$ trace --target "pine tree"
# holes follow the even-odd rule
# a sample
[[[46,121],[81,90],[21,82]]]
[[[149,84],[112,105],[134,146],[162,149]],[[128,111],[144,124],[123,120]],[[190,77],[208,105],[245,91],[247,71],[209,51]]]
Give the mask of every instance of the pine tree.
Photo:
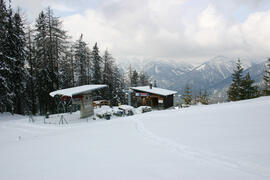
[[[53,113],[56,112],[56,104],[54,99],[48,95],[49,93],[60,88],[59,84],[60,84],[59,80],[60,78],[59,69],[59,65],[65,55],[66,51],[65,52],[67,40],[66,32],[62,28],[62,22],[56,17],[54,17],[53,12],[50,8],[47,8],[45,14],[42,10],[36,22],[36,31],[34,40],[36,45],[37,72],[37,78],[38,100],[40,105],[41,113],[45,113],[49,111]]]
[[[65,61],[67,45],[67,38],[66,31],[62,29],[62,22],[59,18],[54,16],[53,11],[52,11],[49,6],[46,11],[46,17],[47,31],[48,35],[47,40],[48,51],[49,65],[50,87],[53,90],[59,89],[59,82],[60,84],[59,77],[59,64],[64,64],[60,61]]]
[[[270,94],[270,57],[268,60],[267,66],[267,70],[266,68],[265,73],[263,77],[263,89],[262,91],[263,95],[269,96]]]
[[[36,53],[35,45],[32,38],[33,38],[33,30],[29,27],[27,28],[26,39],[26,56],[27,62],[29,67],[27,68],[28,76],[26,76],[26,91],[27,95],[26,96],[28,100],[28,108],[29,112],[27,113],[36,114],[37,110],[37,101],[36,97],[37,95],[37,91],[36,87],[37,83],[36,79],[37,75],[36,71],[37,69],[36,61],[35,56],[36,58],[35,51]]]
[[[9,7],[7,15],[8,19],[7,26],[7,38],[5,44],[6,45],[5,48],[6,62],[8,66],[9,70],[8,78],[6,79],[7,83],[7,86],[10,92],[11,93],[8,93],[9,100],[9,104],[11,109],[8,110],[13,113],[14,113],[15,105],[16,94],[15,93],[15,85],[16,84],[12,83],[14,79],[14,72],[16,60],[15,55],[16,57],[16,53],[15,51],[16,47],[15,40],[14,28],[13,17],[13,13],[11,7]]]
[[[0,0],[0,104],[1,112],[5,111],[10,110],[13,102],[12,101],[12,91],[10,83],[11,65],[10,59],[7,55],[7,48],[8,50],[7,43],[7,37],[8,32],[7,28],[8,22],[8,12],[4,0]]]
[[[106,90],[105,91],[105,98],[108,99],[112,99],[113,97],[113,93],[115,84],[114,79],[116,75],[117,72],[114,71],[117,71],[114,66],[115,65],[114,62],[113,58],[109,52],[110,51],[106,50],[102,58],[103,60],[103,69],[102,73],[103,83],[104,84],[108,85],[108,89]]]
[[[131,80],[131,86],[133,87],[137,87],[138,86],[138,82],[139,76],[136,70],[133,70]]]
[[[199,94],[198,95],[194,95],[194,104],[201,103],[201,101],[203,97],[202,93],[202,89],[200,87]]]
[[[249,73],[244,77],[244,78],[242,82],[242,86],[244,91],[243,93],[243,97],[242,95],[241,99],[249,99],[254,98],[259,96],[259,94],[258,87],[256,86],[251,85],[254,83],[254,80],[252,80]]]
[[[187,106],[191,105],[192,99],[191,89],[190,88],[188,84],[187,84],[185,88],[184,95],[183,93],[182,98],[184,101],[185,105],[187,105]]]
[[[203,105],[208,105],[209,103],[208,94],[206,89],[203,94],[202,94],[200,89],[200,94],[199,99],[200,103],[205,104]]]
[[[7,10],[3,1],[0,1],[0,8],[1,13],[0,18],[1,27],[0,31],[1,41],[0,55],[1,61],[0,68],[1,66],[0,77],[0,82],[1,98],[2,106],[5,110],[14,113],[24,114],[22,103],[24,98],[23,92],[24,94],[25,86],[24,88],[25,78],[24,64],[25,58],[25,35],[23,29],[23,24],[20,16],[18,12],[14,13],[10,6]]]
[[[158,81],[154,80],[154,84],[153,87],[157,87],[157,82]]]
[[[26,59],[26,53],[25,49],[26,45],[26,37],[23,29],[25,28],[20,15],[19,12],[16,12],[13,17],[13,24],[14,22],[13,29],[13,38],[14,36],[13,42],[16,46],[14,48],[14,58],[15,60],[12,79],[13,79],[14,87],[15,98],[14,101],[15,113],[20,114],[24,114],[24,110],[23,107],[27,106],[28,103],[25,103],[29,100],[25,99],[26,92],[25,88],[25,86],[27,75],[26,70],[24,66]]]
[[[232,83],[229,88],[227,92],[228,96],[228,100],[231,101],[237,101],[243,99],[244,94],[244,90],[242,86],[243,75],[243,69],[239,58],[236,64],[236,69],[235,69],[233,74],[232,75]]]
[[[86,42],[83,41],[83,35],[81,34],[80,38],[77,40],[73,48],[74,48],[75,66],[75,76],[77,77],[76,84],[77,85],[79,86],[82,85],[90,84],[91,78],[91,73],[90,69],[91,65],[90,56],[90,50],[87,45]]]
[[[73,72],[74,64],[72,50],[70,49],[71,50],[67,50],[67,51],[63,57],[62,55],[59,64],[59,84],[60,88],[65,88],[74,87],[74,70]]]
[[[112,97],[112,102],[111,100],[112,105],[118,105],[118,103],[126,103],[125,94],[126,93],[122,90],[124,90],[124,86],[123,77],[119,70],[119,69],[115,64],[113,67],[113,80]]]
[[[240,60],[239,59],[236,65],[236,69],[232,75],[232,83],[227,92],[229,101],[235,101],[253,98],[258,96],[259,95],[258,88],[257,86],[253,86],[254,80],[252,80],[249,73],[248,73],[244,78],[242,74],[243,72],[243,68],[242,68]]]
[[[132,77],[132,74],[133,70],[131,65],[130,63],[128,70],[127,80],[128,78],[127,82],[128,80],[128,86],[131,87],[132,85],[131,81]]]
[[[91,59],[93,64],[92,68],[93,67],[92,71],[93,73],[92,83],[95,84],[101,84],[102,82],[102,74],[101,69],[102,59],[100,55],[99,54],[99,49],[97,45],[97,43],[95,43],[95,44],[92,51],[91,55]]]
[[[145,86],[149,85],[149,79],[147,75],[144,71],[142,71],[139,76],[139,83],[141,86]]]
[[[49,82],[48,80],[49,78],[49,65],[48,67],[49,61],[48,56],[47,33],[47,29],[46,16],[43,11],[41,11],[36,21],[35,28],[35,33],[34,38],[36,50],[35,57],[36,61],[35,65],[36,75],[35,80],[36,78],[36,92],[38,97],[39,109],[41,114],[44,114],[48,112],[48,107],[49,101],[47,100],[51,97],[49,97],[49,93],[50,91],[48,86]]]
[[[121,102],[122,104],[125,100],[125,94],[123,90],[124,89],[123,78],[123,77],[112,56],[109,52],[110,51],[106,50],[102,58],[103,60],[103,69],[102,73],[103,81],[102,83],[108,85],[107,91],[106,89],[103,94],[105,99],[109,99],[111,101],[111,105],[116,105]]]

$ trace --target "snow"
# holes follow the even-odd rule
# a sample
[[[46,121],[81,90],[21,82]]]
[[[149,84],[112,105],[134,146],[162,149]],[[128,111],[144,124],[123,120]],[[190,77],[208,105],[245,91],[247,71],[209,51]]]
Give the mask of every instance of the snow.
[[[256,99],[222,104],[193,106],[194,107],[172,110],[156,111],[132,116],[115,118],[109,121],[101,119],[85,121],[81,119],[79,123],[71,123],[63,125],[35,123],[29,123],[26,116],[12,116],[8,114],[0,114],[0,179],[18,179],[23,180],[48,179],[52,180],[65,179],[78,179],[82,180],[91,179],[127,179],[131,180],[144,179],[150,180],[163,179],[176,180],[180,179],[191,180],[202,179],[237,180],[241,179],[250,180],[270,180],[270,113],[269,109],[270,103],[270,97],[262,97]],[[71,115],[65,113],[65,117],[78,117],[78,112]],[[106,106],[100,110],[111,109]]]
[[[123,110],[131,110],[135,108],[129,105],[122,105],[118,107]]]
[[[75,95],[82,94],[86,94],[94,90],[107,87],[107,85],[82,85],[84,86],[80,86],[71,88],[63,89],[51,92],[50,95],[50,96],[54,97],[55,95],[59,95],[70,96],[70,97]]]
[[[156,67],[155,65],[155,73],[158,74],[160,72],[157,65]]]
[[[196,67],[196,70],[204,70],[204,69],[206,65],[204,64],[200,65],[197,69]]]
[[[156,94],[164,96],[173,95],[171,94],[175,94],[178,92],[174,91],[173,91],[165,89],[154,87],[153,86],[151,90],[149,86],[140,86],[138,87],[131,87],[132,90],[135,90],[149,93]]]
[[[95,110],[95,114],[98,116],[105,116],[103,115],[108,114],[112,115],[118,111],[119,111],[117,107],[110,108],[112,107],[108,106],[103,106],[100,108],[96,108]]]

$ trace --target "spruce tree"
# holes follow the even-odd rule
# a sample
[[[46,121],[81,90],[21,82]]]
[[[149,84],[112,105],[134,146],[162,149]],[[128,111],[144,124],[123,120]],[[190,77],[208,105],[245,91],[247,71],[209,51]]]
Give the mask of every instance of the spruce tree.
[[[13,113],[14,113],[15,105],[16,94],[15,93],[15,85],[16,84],[12,83],[14,79],[14,72],[16,60],[15,55],[16,57],[16,45],[14,40],[15,40],[14,28],[13,17],[13,13],[11,7],[10,9],[9,7],[7,15],[8,14],[7,31],[7,36],[5,44],[5,52],[6,58],[7,68],[9,68],[8,77],[6,80],[7,82],[7,86],[9,90],[10,93],[8,93],[9,100],[9,104],[11,109],[8,110]]]
[[[12,77],[14,85],[14,90],[15,96],[14,103],[15,113],[20,114],[24,114],[24,107],[28,106],[28,101],[25,97],[26,95],[26,91],[25,86],[27,75],[26,70],[24,66],[26,59],[26,50],[25,52],[26,44],[26,37],[23,29],[25,28],[20,15],[19,12],[16,12],[13,17],[13,24],[14,22],[13,29],[13,38],[12,42],[17,46],[14,46],[14,59],[15,59]]]
[[[262,94],[266,96],[269,96],[270,94],[270,57],[268,60],[267,66],[267,70],[266,68],[265,73],[263,77],[263,87]]]
[[[36,86],[37,84],[36,78],[37,76],[37,71],[36,73],[37,68],[36,61],[35,56],[36,58],[35,51],[36,53],[35,45],[33,41],[33,28],[32,30],[29,26],[27,29],[26,36],[26,57],[28,65],[28,66],[27,70],[28,74],[26,77],[26,91],[27,95],[26,96],[28,100],[28,108],[29,112],[27,113],[36,114],[37,110],[37,98],[36,100],[37,92]]]
[[[7,43],[7,37],[8,32],[7,28],[8,22],[8,12],[4,0],[0,0],[0,70],[0,104],[1,112],[10,110],[13,102],[12,101],[12,90],[10,82],[11,68],[11,61],[9,60],[9,56],[7,56],[7,52],[8,48]]]
[[[257,86],[253,86],[254,80],[252,80],[249,73],[244,77],[243,78],[242,72],[243,74],[243,69],[241,65],[240,61],[239,59],[236,65],[236,69],[235,69],[233,74],[232,75],[232,83],[230,86],[228,91],[227,92],[229,101],[235,101],[253,98],[258,96],[259,95],[258,88]]]
[[[182,98],[184,101],[185,105],[187,105],[187,106],[191,105],[192,99],[191,89],[190,88],[188,84],[187,84],[185,88],[184,95],[183,93]]]
[[[131,80],[131,86],[133,87],[137,87],[138,86],[138,82],[139,76],[136,70],[133,70]]]
[[[91,55],[91,59],[93,64],[92,69],[93,67],[92,71],[93,73],[92,82],[94,84],[101,84],[102,82],[102,74],[101,69],[102,59],[99,53],[99,49],[97,45],[97,43],[95,43],[95,44],[92,51]]]
[[[132,87],[132,78],[133,70],[131,64],[129,66],[127,78],[128,80],[128,86],[131,87]]]
[[[203,98],[202,90],[200,87],[199,94],[194,96],[194,103],[196,104],[200,102],[201,103],[203,102],[201,102]]]
[[[1,12],[0,19],[1,27],[0,31],[1,41],[0,55],[1,61],[0,68],[1,66],[0,77],[0,82],[1,98],[2,106],[4,106],[6,111],[14,113],[23,114],[24,112],[22,104],[23,104],[25,88],[24,86],[25,82],[25,77],[24,62],[26,57],[25,50],[25,35],[23,29],[23,24],[20,16],[18,12],[14,13],[10,6],[7,10],[3,1],[1,1],[0,4]]]
[[[139,83],[141,86],[145,86],[149,85],[149,79],[147,75],[143,70],[139,75]]]
[[[258,87],[253,85],[254,81],[255,80],[252,80],[249,73],[244,77],[244,79],[242,81],[243,93],[243,97],[242,95],[241,99],[249,99],[254,98],[259,96],[259,94]]]
[[[208,95],[207,90],[204,90],[204,93],[202,94],[200,89],[200,94],[199,99],[200,103],[205,104],[203,105],[208,105],[209,103]]]
[[[90,55],[90,51],[86,43],[86,42],[83,41],[83,34],[81,34],[80,38],[77,40],[73,48],[74,48],[74,53],[75,63],[74,70],[76,78],[77,76],[76,85],[80,86],[83,85],[90,84],[91,76],[90,68],[91,66]]]
[[[157,82],[158,81],[154,80],[154,84],[153,87],[157,87]]]
[[[65,88],[74,87],[74,73],[73,69],[74,67],[74,63],[72,51],[71,49],[67,49],[67,51],[64,56],[61,56],[61,59],[59,63],[59,84],[60,88]]]
[[[105,98],[108,99],[112,99],[114,95],[113,92],[114,94],[116,84],[115,83],[117,82],[114,82],[117,75],[118,75],[117,73],[118,69],[116,69],[114,60],[112,56],[109,52],[110,51],[106,50],[102,58],[103,60],[103,70],[102,72],[103,84],[109,85],[108,86],[107,90],[105,90]]]
[[[125,101],[125,97],[124,86],[123,77],[121,73],[120,72],[119,68],[115,65],[113,65],[113,76],[112,82],[113,80],[112,86],[113,84],[112,93],[112,102],[111,100],[112,105],[118,105],[118,103],[126,103]]]
[[[56,90],[60,88],[60,81],[59,66],[65,55],[66,51],[66,45],[67,41],[66,31],[62,30],[62,23],[58,18],[53,15],[53,11],[49,8],[47,8],[45,14],[42,10],[37,20],[36,21],[35,38],[34,38],[36,46],[37,72],[37,81],[38,81],[37,85],[39,101],[41,113],[45,113],[49,111],[53,113],[56,112],[56,104],[54,99],[48,95],[49,93]]]
[[[35,27],[34,44],[35,42],[36,51],[35,55],[36,63],[35,62],[36,75],[35,80],[36,78],[36,92],[38,97],[39,109],[41,114],[44,114],[48,112],[49,98],[49,91],[50,93],[49,84],[49,65],[48,67],[49,61],[48,56],[47,33],[47,28],[46,17],[45,12],[41,11],[36,21]]]
[[[236,69],[235,69],[233,74],[232,75],[232,83],[229,88],[227,92],[229,102],[230,101],[237,101],[242,99],[244,95],[244,90],[242,85],[243,75],[243,69],[241,63],[239,58],[236,64]]]

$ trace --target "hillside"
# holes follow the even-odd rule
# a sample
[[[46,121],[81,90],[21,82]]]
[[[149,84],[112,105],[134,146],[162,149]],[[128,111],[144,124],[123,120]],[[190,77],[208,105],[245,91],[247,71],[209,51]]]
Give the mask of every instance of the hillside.
[[[200,179],[237,180],[241,179],[250,180],[266,180],[270,178],[270,125],[269,116],[270,97],[263,97],[255,99],[237,102],[203,106],[195,106],[184,109],[158,111],[121,118],[115,118],[109,121],[98,119],[94,121],[78,120],[78,123],[72,123],[65,125],[34,123],[29,123],[27,117],[19,116],[14,117],[6,114],[0,114],[0,179],[17,179],[24,180],[48,179],[52,180],[65,179],[135,179],[145,179],[149,180],[164,179],[176,180],[181,179],[189,180]],[[76,113],[71,116],[76,116]]]

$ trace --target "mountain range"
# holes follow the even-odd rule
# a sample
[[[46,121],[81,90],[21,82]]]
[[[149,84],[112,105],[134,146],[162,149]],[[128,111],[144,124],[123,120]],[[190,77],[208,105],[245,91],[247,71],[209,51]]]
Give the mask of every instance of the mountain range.
[[[132,60],[119,63],[122,69],[125,70],[130,66],[138,71],[145,71],[152,81],[156,79],[158,87],[165,88],[178,91],[179,94],[182,94],[187,84],[189,85],[193,93],[193,94],[197,94],[201,89],[202,91],[207,90],[208,93],[213,100],[214,101],[222,101],[226,99],[226,92],[228,88],[231,83],[231,76],[236,66],[237,59],[222,56],[218,56],[205,62],[197,66],[184,62],[169,61],[153,60],[138,60],[132,61]],[[266,59],[256,60],[241,59],[242,66],[244,70],[243,74],[250,73],[251,77],[257,84],[261,85],[263,75],[266,68]]]

